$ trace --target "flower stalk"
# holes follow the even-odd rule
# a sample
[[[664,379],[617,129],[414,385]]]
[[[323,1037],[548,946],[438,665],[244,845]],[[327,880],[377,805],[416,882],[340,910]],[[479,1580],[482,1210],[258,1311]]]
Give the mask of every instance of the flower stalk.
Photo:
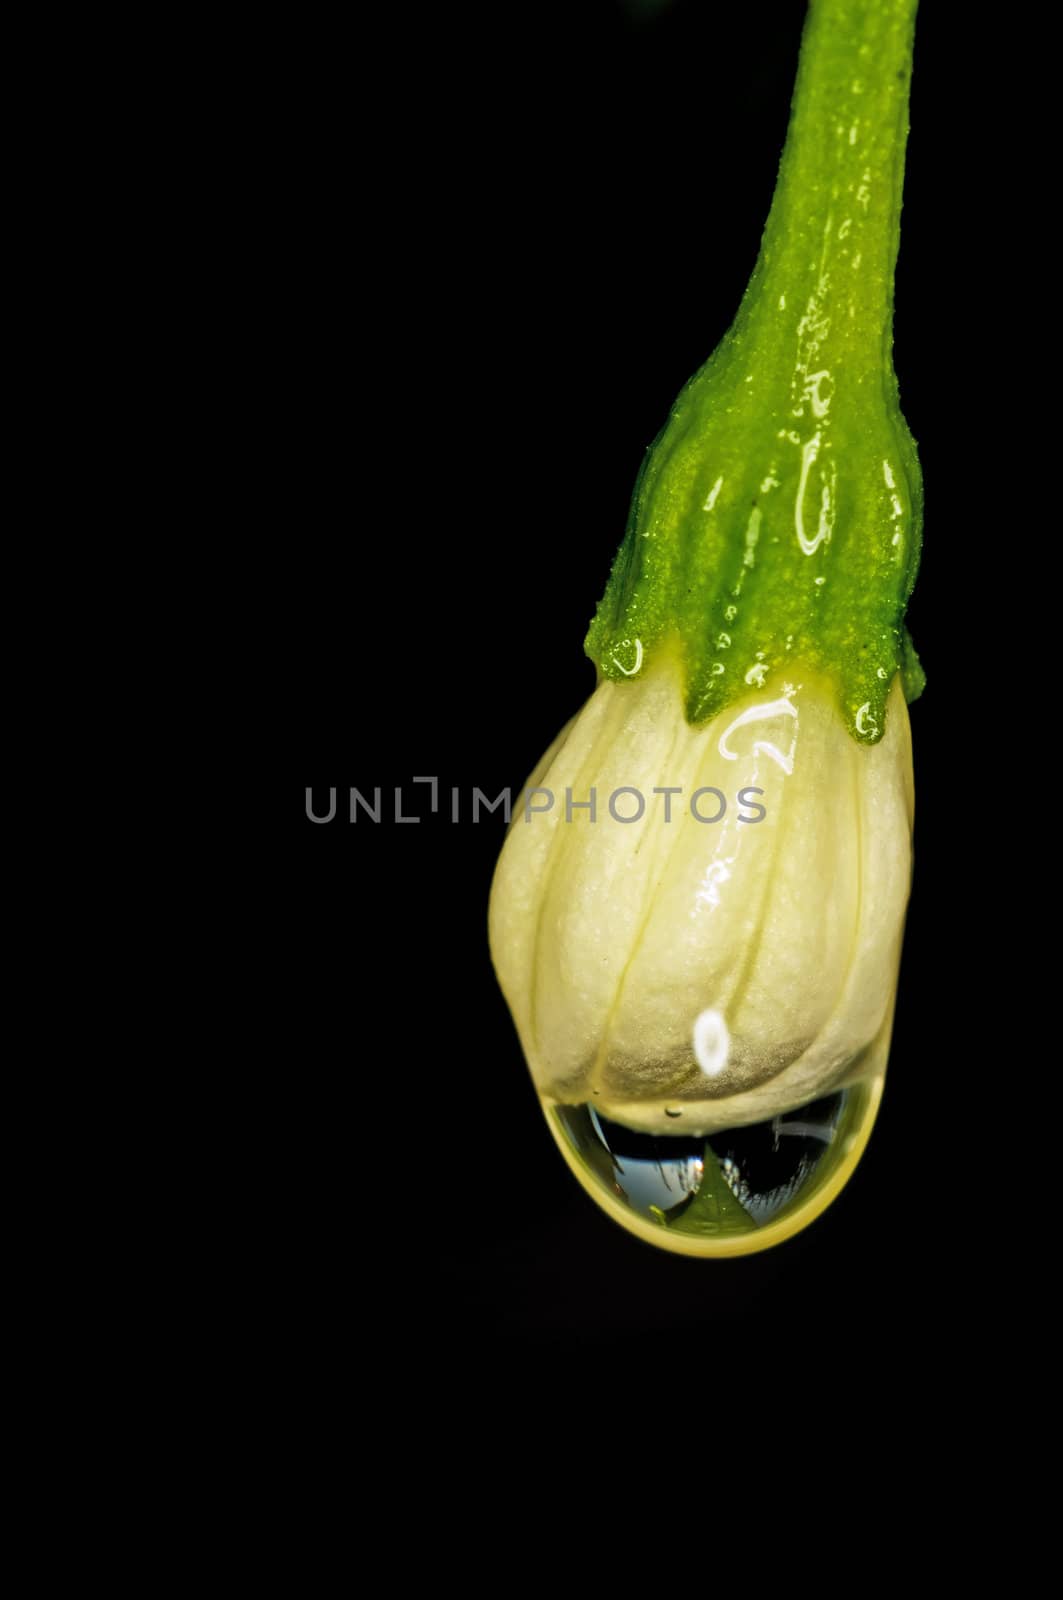
[[[683,390],[640,472],[624,541],[585,644],[603,677],[621,681],[648,669],[661,651],[677,647],[683,669],[686,718],[701,724],[789,662],[803,662],[830,677],[852,737],[871,744],[883,736],[889,686],[899,670],[908,700],[916,697],[924,679],[902,622],[918,566],[922,523],[922,482],[915,446],[901,412],[892,360],[893,284],[898,245],[916,0],[811,0],[785,150],[758,260],[735,321],[713,355]]]

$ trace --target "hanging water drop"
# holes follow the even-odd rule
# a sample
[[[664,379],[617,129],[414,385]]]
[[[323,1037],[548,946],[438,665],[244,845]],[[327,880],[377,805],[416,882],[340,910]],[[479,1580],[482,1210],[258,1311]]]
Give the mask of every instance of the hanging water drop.
[[[881,1097],[882,1078],[865,1080],[768,1121],[696,1137],[636,1132],[606,1117],[590,1105],[566,1106],[543,1100],[545,1116],[564,1158],[584,1188],[612,1219],[645,1241],[672,1252],[703,1257],[744,1255],[764,1250],[800,1232],[824,1211],[848,1180],[869,1138]],[[666,1116],[677,1118],[680,1111],[666,1106]]]

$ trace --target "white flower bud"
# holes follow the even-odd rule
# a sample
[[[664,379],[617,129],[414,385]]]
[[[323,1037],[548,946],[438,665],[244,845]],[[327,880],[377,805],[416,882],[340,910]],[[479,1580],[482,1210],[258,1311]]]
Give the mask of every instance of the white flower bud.
[[[849,1082],[884,1072],[910,876],[913,793],[909,721],[899,681],[892,688],[884,736],[877,745],[859,745],[847,731],[831,684],[809,671],[776,675],[700,729],[685,722],[679,668],[668,659],[629,683],[602,682],[538,768],[527,788],[548,791],[517,808],[496,872],[490,907],[491,953],[538,1091],[547,1103],[591,1104],[606,1117],[639,1131],[698,1135],[757,1122],[793,1110]]]

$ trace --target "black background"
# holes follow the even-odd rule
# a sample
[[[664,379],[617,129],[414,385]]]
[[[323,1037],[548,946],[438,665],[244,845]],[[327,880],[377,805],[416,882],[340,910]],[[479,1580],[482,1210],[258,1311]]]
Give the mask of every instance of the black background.
[[[728,327],[755,259],[785,132],[804,7],[796,0],[734,5],[674,3],[407,11],[344,42],[303,35],[261,92],[239,191],[264,227],[254,276],[264,335],[250,380],[260,421],[252,466],[271,582],[250,699],[269,699],[268,830],[259,848],[281,956],[265,1004],[276,1009],[258,1200],[247,1222],[269,1259],[276,1305],[300,1354],[333,1376],[357,1340],[430,1388],[452,1375],[457,1394],[506,1391],[531,1369],[572,1379],[618,1356],[652,1397],[677,1351],[709,1364],[722,1345],[772,1391],[831,1364],[916,1362],[941,1371],[1002,1293],[996,1238],[1000,1193],[977,1101],[983,1046],[999,996],[970,967],[973,865],[987,848],[973,793],[955,780],[967,756],[973,671],[993,639],[971,639],[987,545],[980,328],[994,227],[983,174],[985,36],[956,37],[948,7],[925,5],[919,21],[896,309],[895,357],[904,410],[920,448],[926,487],[925,556],[908,620],[930,682],[912,714],[917,783],[916,870],[886,1098],[871,1145],[841,1199],[806,1233],[767,1254],[730,1262],[694,1262],[653,1251],[606,1220],[567,1173],[545,1127],[487,952],[486,904],[503,824],[427,817],[417,826],[345,821],[345,789],[404,786],[408,810],[428,810],[414,775],[438,775],[444,791],[516,787],[595,681],[581,642],[620,539],[636,471],[674,396]],[[327,828],[306,821],[303,786],[339,787],[340,816]]]

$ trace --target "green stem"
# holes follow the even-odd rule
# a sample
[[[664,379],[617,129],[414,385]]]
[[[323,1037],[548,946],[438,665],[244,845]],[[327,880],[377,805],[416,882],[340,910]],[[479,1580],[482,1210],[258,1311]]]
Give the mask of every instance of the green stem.
[[[853,736],[868,743],[881,738],[890,683],[900,669],[910,699],[922,688],[921,674],[902,623],[917,568],[921,533],[922,487],[915,447],[901,413],[891,355],[894,269],[897,255],[916,0],[811,0],[785,150],[758,261],[732,329],[680,395],[638,478],[625,540],[586,643],[603,676],[622,679],[644,671],[661,651],[677,649],[684,670],[687,717],[700,723],[780,669],[816,668],[831,680]]]
[[[840,318],[830,341],[838,358],[846,351],[864,365],[883,359],[890,366],[894,272],[898,241],[916,0],[813,0],[803,38],[791,123],[751,292],[762,304],[773,289],[798,298],[815,296],[822,278],[844,286],[844,299],[852,314]],[[795,303],[786,322],[796,331],[800,309]]]

